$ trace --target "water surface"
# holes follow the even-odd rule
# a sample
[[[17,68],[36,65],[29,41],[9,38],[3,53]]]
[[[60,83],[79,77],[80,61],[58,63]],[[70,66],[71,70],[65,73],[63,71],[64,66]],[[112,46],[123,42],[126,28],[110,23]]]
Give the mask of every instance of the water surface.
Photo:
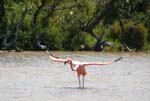
[[[53,54],[62,58],[70,57],[76,60],[85,61],[109,61],[117,58],[123,56],[124,58],[120,61],[116,63],[110,65],[104,66],[91,66],[87,67],[88,74],[85,79],[85,89],[78,88],[78,83],[76,73],[72,72],[69,66],[62,63],[57,63],[50,60],[47,55],[43,52],[22,52],[18,53],[14,52],[0,52],[0,99],[3,101],[105,101],[150,101],[150,55],[141,53],[111,53],[89,52],[53,52]]]

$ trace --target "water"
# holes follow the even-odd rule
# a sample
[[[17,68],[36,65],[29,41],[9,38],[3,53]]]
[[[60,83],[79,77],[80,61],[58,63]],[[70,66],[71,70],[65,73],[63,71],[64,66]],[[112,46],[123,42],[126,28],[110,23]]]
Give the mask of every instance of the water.
[[[86,68],[88,73],[88,74],[85,78],[85,89],[78,88],[78,83],[76,73],[72,72],[69,66],[62,63],[57,63],[50,60],[44,52],[23,52],[19,53],[11,52],[0,52],[0,100],[3,101],[86,101],[104,101],[102,100],[109,101],[149,101],[150,99],[150,54],[134,53],[111,53],[89,52],[54,52],[52,53],[62,58],[70,57],[76,60],[85,61],[108,61],[113,60],[121,56],[123,56],[122,60],[116,63],[110,65],[104,66],[90,66]]]

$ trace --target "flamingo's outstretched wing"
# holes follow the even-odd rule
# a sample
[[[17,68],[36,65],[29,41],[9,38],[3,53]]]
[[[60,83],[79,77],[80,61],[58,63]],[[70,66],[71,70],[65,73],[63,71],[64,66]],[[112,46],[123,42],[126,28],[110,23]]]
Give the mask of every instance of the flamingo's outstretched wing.
[[[49,58],[54,61],[57,62],[65,62],[67,60],[65,59],[57,58],[50,55],[49,54]]]
[[[84,67],[85,66],[92,65],[107,65],[113,63],[113,61],[109,61],[111,62],[83,62]]]
[[[46,53],[47,53],[49,58],[53,61],[58,62],[64,62],[68,59],[62,59],[58,57],[52,55],[54,54],[50,53],[47,49]]]
[[[108,65],[118,61],[122,59],[124,57],[120,57],[114,60],[115,61],[105,62],[83,62],[82,66],[83,65],[85,66],[92,65]]]

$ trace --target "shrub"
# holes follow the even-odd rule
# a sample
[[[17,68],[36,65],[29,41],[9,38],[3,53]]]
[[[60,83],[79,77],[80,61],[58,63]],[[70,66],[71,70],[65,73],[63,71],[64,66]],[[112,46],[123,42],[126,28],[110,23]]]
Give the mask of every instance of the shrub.
[[[121,40],[121,34],[122,36],[121,31],[121,30],[120,26],[119,21],[115,21],[113,25],[112,26],[112,27],[110,31],[111,34],[109,34],[109,37],[113,39],[114,41],[117,40]]]
[[[128,25],[125,30],[126,38],[125,43],[131,48],[135,48],[137,50],[142,50],[144,46],[145,42],[146,34],[146,29],[144,25],[140,23],[141,24],[133,25]]]
[[[145,38],[146,40],[146,34],[147,30],[144,25],[144,24],[141,23],[137,24],[135,24],[137,23],[131,20],[126,20],[128,21],[124,22],[125,36],[125,44],[131,48],[133,48],[137,50],[142,50],[146,41]],[[111,33],[109,36],[110,37],[115,41],[116,40],[120,40],[121,42],[122,38],[122,34],[120,26],[119,21],[115,21],[113,25],[112,24]]]

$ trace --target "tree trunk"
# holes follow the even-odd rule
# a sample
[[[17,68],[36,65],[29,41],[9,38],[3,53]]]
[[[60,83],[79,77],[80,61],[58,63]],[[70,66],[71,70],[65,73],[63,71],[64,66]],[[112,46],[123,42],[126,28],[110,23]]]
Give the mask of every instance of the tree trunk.
[[[64,0],[55,0],[55,1],[51,6],[50,4],[48,8],[51,8],[49,9],[48,10],[47,15],[46,16],[42,18],[42,26],[45,27],[48,25],[48,21],[50,16],[52,16],[55,11],[57,10],[56,7],[60,4],[62,4],[60,3]],[[62,10],[63,10],[63,9],[62,8]]]
[[[121,44],[119,48],[121,48],[119,50],[131,51],[131,50],[126,44],[126,36],[124,28],[123,23],[120,17],[119,10],[115,7],[117,13],[116,13],[118,17],[119,22],[122,34]]]
[[[4,33],[6,33],[6,24],[5,13],[5,9],[4,4],[5,6],[4,0],[0,0],[0,49],[2,49],[2,42]]]
[[[37,4],[39,3],[35,1],[34,2],[37,7],[37,10],[35,12],[33,16],[32,27],[31,25],[32,29],[32,37],[31,38],[33,39],[30,39],[34,41],[32,43],[33,49],[37,46],[37,39],[36,38],[38,34],[35,33],[37,33],[36,28],[37,30],[37,18],[42,8],[45,6],[46,0],[41,0],[41,5]]]
[[[5,33],[6,29],[6,24],[5,13],[4,0],[1,0],[0,3],[0,35]]]
[[[33,18],[32,27],[35,28],[36,28],[37,18],[40,12],[40,11],[44,6],[46,2],[46,0],[41,0],[42,5],[41,3],[40,7],[36,1],[35,2],[35,3],[37,7],[37,9],[34,14]]]

